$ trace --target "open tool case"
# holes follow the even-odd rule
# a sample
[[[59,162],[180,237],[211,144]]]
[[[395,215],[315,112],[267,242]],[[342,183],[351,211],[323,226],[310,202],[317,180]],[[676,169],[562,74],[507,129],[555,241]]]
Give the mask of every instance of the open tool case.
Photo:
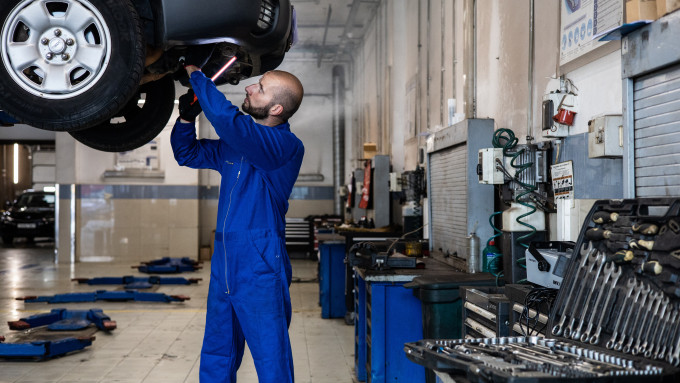
[[[467,338],[454,340],[428,339],[406,344],[404,349],[409,359],[428,368],[447,373],[458,382],[650,382],[680,382],[680,268],[680,199],[659,199],[615,200],[596,201],[582,228],[572,257],[549,318],[548,337]]]

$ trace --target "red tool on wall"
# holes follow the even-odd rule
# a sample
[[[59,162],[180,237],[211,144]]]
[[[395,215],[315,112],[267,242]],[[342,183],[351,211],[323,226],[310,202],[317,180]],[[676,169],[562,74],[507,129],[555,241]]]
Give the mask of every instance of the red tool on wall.
[[[364,180],[363,184],[361,200],[359,202],[359,208],[366,209],[369,207],[370,199],[371,174],[371,166],[372,160],[365,160],[364,176]]]

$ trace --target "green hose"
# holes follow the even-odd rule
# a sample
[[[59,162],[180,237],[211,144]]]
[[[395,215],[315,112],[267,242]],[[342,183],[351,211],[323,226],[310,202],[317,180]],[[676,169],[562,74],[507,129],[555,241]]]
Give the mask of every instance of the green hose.
[[[514,149],[517,144],[518,140],[515,136],[513,130],[502,128],[494,132],[492,143],[495,148],[502,148],[504,157],[512,157],[511,162],[511,166],[516,169],[515,176],[515,181],[525,190],[515,197],[515,202],[529,208],[528,212],[517,217],[516,222],[523,226],[527,227],[531,232],[518,238],[517,242],[526,249],[530,246],[523,241],[533,236],[537,230],[534,226],[524,222],[520,219],[527,217],[536,212],[536,207],[526,202],[522,201],[522,197],[535,191],[538,187],[520,181],[518,175],[533,166],[533,162],[519,165],[515,164],[516,159],[525,152],[524,148],[513,154],[509,153],[510,150]]]

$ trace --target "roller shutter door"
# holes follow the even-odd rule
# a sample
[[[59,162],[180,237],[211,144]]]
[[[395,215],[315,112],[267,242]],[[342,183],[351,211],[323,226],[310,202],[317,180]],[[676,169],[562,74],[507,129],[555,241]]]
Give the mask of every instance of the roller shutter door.
[[[635,151],[635,188],[637,197],[655,197],[680,196],[680,65],[676,65],[669,68],[635,79],[634,86],[634,117]]]
[[[432,154],[430,160],[430,198],[432,217],[432,232],[433,250],[439,250],[445,254],[457,252],[460,257],[465,256],[462,246],[465,242],[467,223],[467,192],[468,188],[467,171],[467,148],[464,144],[451,147]]]

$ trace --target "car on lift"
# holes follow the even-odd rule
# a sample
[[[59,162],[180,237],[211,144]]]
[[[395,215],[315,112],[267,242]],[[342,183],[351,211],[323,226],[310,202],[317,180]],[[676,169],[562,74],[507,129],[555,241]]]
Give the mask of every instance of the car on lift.
[[[113,152],[127,151],[148,143],[165,127],[174,109],[176,82],[190,86],[180,60],[192,50],[208,44],[215,46],[209,61],[203,68],[205,75],[212,76],[233,56],[237,57],[235,64],[216,81],[217,85],[232,84],[277,68],[295,40],[295,15],[289,0],[1,0],[0,7],[0,108],[16,120],[41,129],[69,132],[75,139],[95,149]]]
[[[55,193],[50,192],[27,190],[20,195],[14,202],[9,204],[9,208],[0,214],[0,236],[5,244],[10,246],[13,242],[14,238],[23,237],[30,241],[37,237],[43,237],[54,238],[55,234]]]

